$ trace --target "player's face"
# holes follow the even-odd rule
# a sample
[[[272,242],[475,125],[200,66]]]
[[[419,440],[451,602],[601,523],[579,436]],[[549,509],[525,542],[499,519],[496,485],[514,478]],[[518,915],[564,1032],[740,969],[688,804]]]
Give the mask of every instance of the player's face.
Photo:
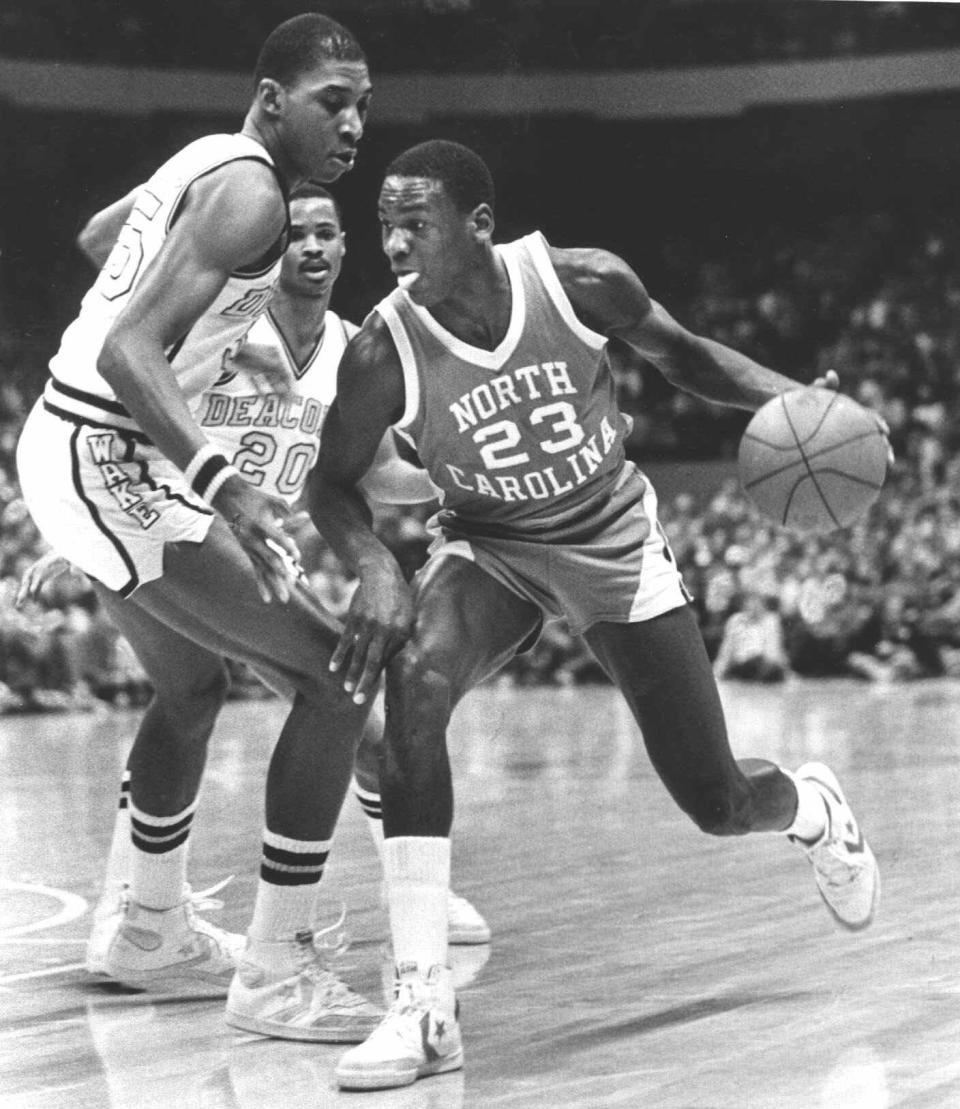
[[[345,250],[345,242],[333,203],[328,197],[295,198],[290,205],[290,241],[282,262],[280,288],[288,294],[313,298],[328,296],[339,274]]]
[[[381,226],[382,247],[399,282],[417,304],[427,307],[437,304],[454,293],[475,259],[476,240],[471,233],[471,216],[458,210],[440,183],[426,178],[390,176],[386,178],[381,189],[378,212]]]
[[[324,182],[333,182],[353,167],[369,106],[372,91],[366,64],[354,62],[327,60],[314,69],[308,70],[293,83],[284,87],[278,124],[284,155],[291,164],[291,177],[299,179],[311,178]]]

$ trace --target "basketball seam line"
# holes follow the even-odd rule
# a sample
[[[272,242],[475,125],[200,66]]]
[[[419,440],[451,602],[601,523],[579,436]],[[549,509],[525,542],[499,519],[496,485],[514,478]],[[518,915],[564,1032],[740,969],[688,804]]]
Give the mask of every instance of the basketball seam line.
[[[841,526],[819,483],[807,457],[806,451],[800,441],[789,409],[781,393],[781,401],[788,424],[795,440],[803,462],[821,500],[836,528]],[[782,524],[786,526],[794,493],[798,487],[799,482],[791,492],[786,504]],[[817,429],[819,430],[836,400],[836,393],[823,413]]]

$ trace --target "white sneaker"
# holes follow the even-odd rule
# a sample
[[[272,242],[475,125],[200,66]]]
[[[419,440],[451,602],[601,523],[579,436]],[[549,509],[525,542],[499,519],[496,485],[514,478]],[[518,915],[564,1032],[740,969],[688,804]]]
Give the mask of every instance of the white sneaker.
[[[448,916],[448,943],[452,945],[468,945],[489,943],[491,939],[491,930],[484,918],[468,900],[448,890],[447,902]]]
[[[797,776],[813,785],[823,797],[828,815],[826,830],[813,844],[793,837],[804,850],[814,869],[818,889],[828,909],[842,927],[854,931],[866,928],[873,920],[880,896],[880,880],[878,866],[833,772],[822,763],[807,763],[797,771]]]
[[[396,998],[380,1025],[365,1042],[347,1052],[334,1070],[340,1088],[357,1090],[390,1088],[410,1085],[418,1078],[460,1069],[464,1063],[457,1007],[449,968],[436,965],[425,975],[421,975],[416,964],[406,963],[397,968]]]
[[[268,944],[260,941],[249,945],[229,989],[225,1019],[232,1027],[282,1039],[328,1043],[361,1043],[376,1027],[383,1016],[383,1011],[352,990],[324,964],[322,936],[318,945],[311,930],[302,930],[291,940]],[[257,950],[268,955],[269,967],[257,959]]]
[[[107,975],[106,965],[109,948],[123,921],[129,894],[129,886],[124,882],[121,888],[105,890],[93,910],[91,920],[91,929],[87,942],[85,954],[85,966],[88,973],[95,975]]]
[[[199,894],[187,894],[180,904],[168,910],[154,910],[141,905],[127,895],[117,929],[108,944],[103,966],[106,974],[125,985],[154,992],[169,992],[214,997],[226,994],[243,950],[245,937],[219,929],[196,915],[197,905],[211,905],[206,892]]]

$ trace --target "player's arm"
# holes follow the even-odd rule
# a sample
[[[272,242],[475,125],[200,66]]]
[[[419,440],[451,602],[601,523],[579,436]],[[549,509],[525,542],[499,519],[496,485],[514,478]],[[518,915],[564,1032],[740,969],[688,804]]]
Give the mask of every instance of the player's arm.
[[[285,220],[285,205],[270,168],[250,160],[229,164],[191,185],[182,210],[159,252],[139,281],[131,297],[108,332],[98,362],[98,370],[145,433],[173,463],[183,470],[208,441],[192,416],[165,352],[186,335],[219,293],[232,272],[262,257],[281,234]],[[296,545],[280,528],[278,517],[286,514],[286,506],[262,494],[235,472],[217,490],[212,504],[226,518],[255,568],[263,599],[289,599],[287,573],[278,547],[296,559]]]
[[[687,330],[648,294],[639,277],[624,260],[604,250],[559,250],[550,248],[550,257],[578,318],[595,331],[624,340],[664,375],[673,385],[713,402],[753,410],[786,390],[798,388],[799,382],[769,369],[725,345]]]
[[[96,213],[91,217],[78,234],[76,242],[79,249],[97,269],[102,268],[122,228],[133,209],[140,185],[126,195]]]
[[[371,512],[359,486],[376,457],[383,438],[404,411],[404,387],[402,369],[387,328],[374,314],[348,345],[339,364],[336,397],[324,423],[319,456],[308,481],[308,508],[315,526],[350,572],[360,579],[345,620],[345,627],[330,664],[331,671],[345,669],[344,687],[360,704],[372,693],[382,667],[409,636],[414,622],[411,594],[395,557],[373,532]]]

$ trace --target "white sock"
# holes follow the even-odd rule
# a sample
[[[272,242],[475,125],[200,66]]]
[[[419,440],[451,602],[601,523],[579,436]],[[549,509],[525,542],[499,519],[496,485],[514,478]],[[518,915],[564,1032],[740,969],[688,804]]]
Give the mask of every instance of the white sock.
[[[189,834],[198,801],[194,802],[181,812],[167,817],[154,816],[138,809],[131,801],[129,809],[131,829],[131,860],[130,873],[131,895],[134,900],[145,907],[157,910],[173,908],[183,901],[186,880]]]
[[[447,893],[450,875],[450,840],[445,837],[410,837],[388,837],[384,843],[384,865],[395,962],[397,966],[413,961],[424,974],[432,965],[447,965]]]
[[[352,785],[356,797],[364,813],[367,825],[382,867],[384,862],[384,837],[381,800],[380,793],[363,788],[354,777]]]
[[[333,840],[307,841],[282,836],[264,828],[260,874],[253,916],[248,934],[248,953],[260,963],[271,969],[293,968],[296,960],[290,942],[297,933],[313,930],[319,881]]]
[[[785,834],[793,836],[808,843],[812,843],[819,839],[826,830],[828,817],[825,802],[820,791],[808,781],[799,778],[790,772],[781,768],[782,772],[789,777],[796,787],[798,798],[797,812],[791,825],[785,830]]]

